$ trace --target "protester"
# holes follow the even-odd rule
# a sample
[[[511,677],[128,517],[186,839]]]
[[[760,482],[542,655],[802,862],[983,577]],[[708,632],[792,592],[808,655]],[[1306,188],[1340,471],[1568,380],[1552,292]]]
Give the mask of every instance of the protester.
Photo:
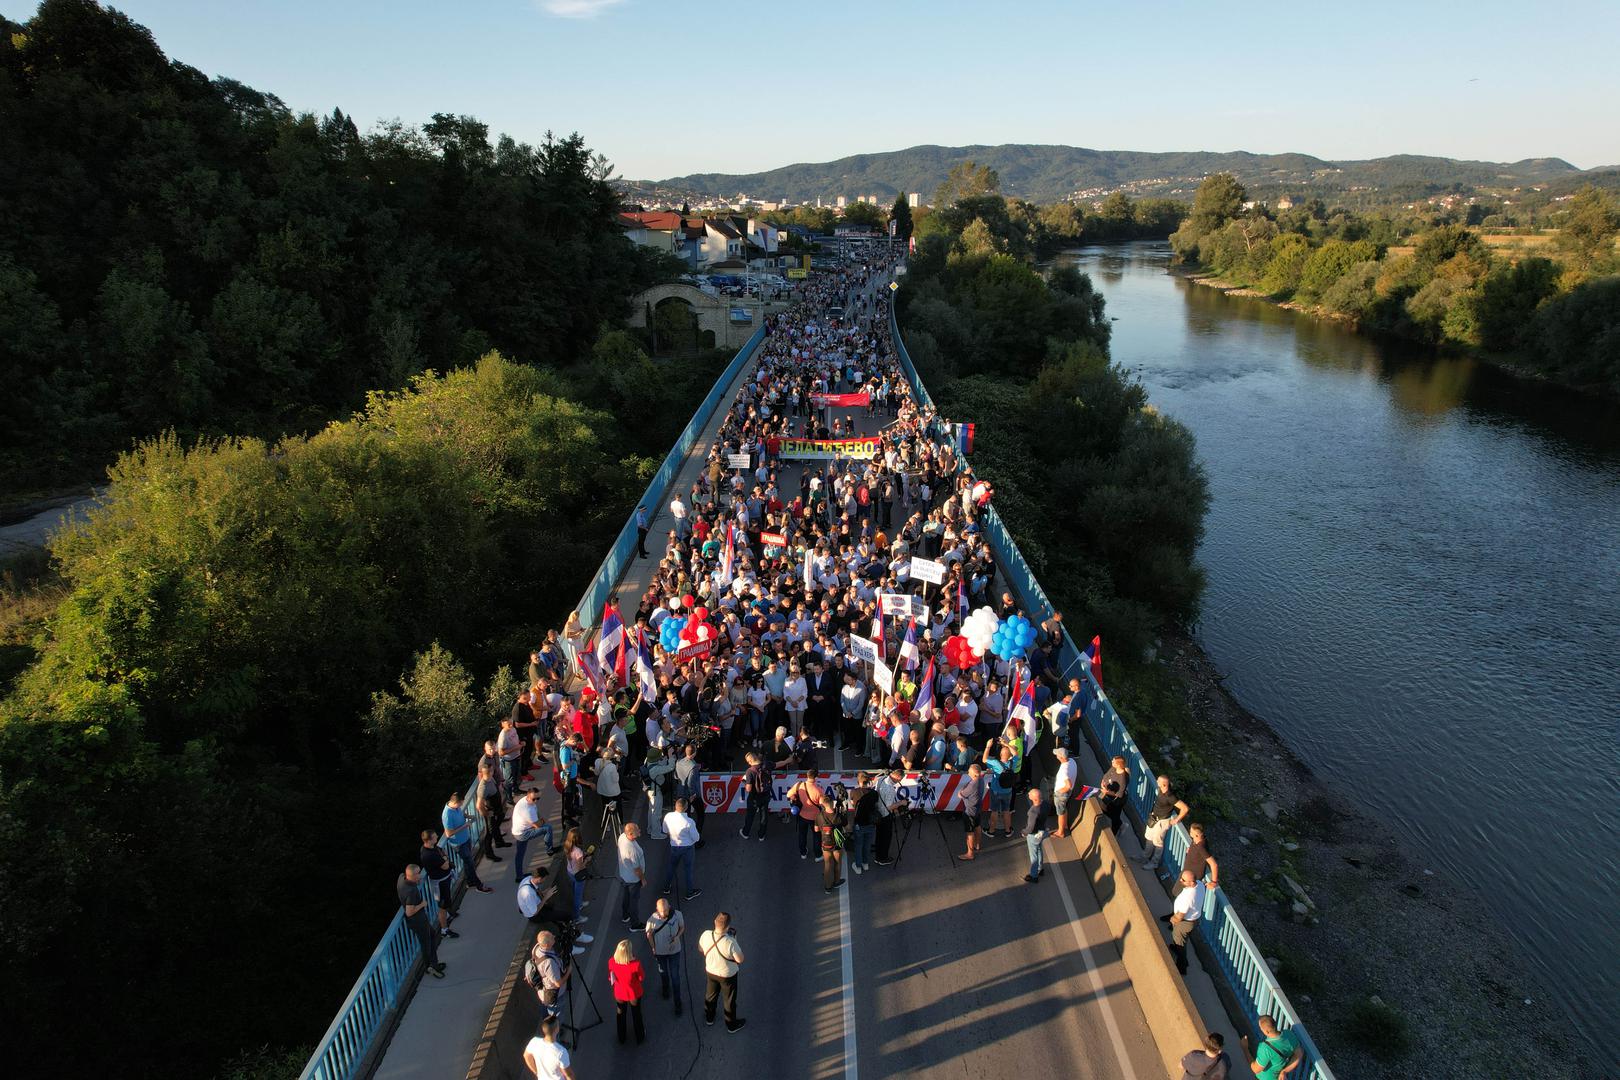
[[[1193,823],[1188,826],[1191,841],[1188,849],[1183,858],[1183,868],[1191,873],[1195,881],[1202,882],[1208,889],[1219,888],[1219,864],[1208,848],[1205,827],[1199,823]]]
[[[1111,831],[1116,837],[1121,830],[1129,785],[1129,772],[1126,760],[1123,756],[1116,756],[1112,758],[1109,771],[1103,774],[1099,782],[1100,794],[1100,809],[1109,818]]]
[[[635,1040],[638,1045],[645,1041],[645,1029],[642,1008],[644,989],[644,974],[641,962],[635,958],[630,940],[620,940],[608,965],[609,976],[614,996],[618,1044],[623,1045],[627,1040],[627,1013],[633,1022]]]
[[[1224,1036],[1217,1032],[1209,1032],[1202,1047],[1193,1050],[1184,1055],[1181,1062],[1184,1071],[1182,1080],[1228,1080],[1231,1067],[1231,1058],[1224,1050]]]
[[[682,975],[685,923],[683,913],[672,906],[667,898],[660,897],[656,902],[654,912],[647,920],[644,928],[661,979],[661,998],[674,1000],[674,1012],[677,1017],[683,1014]]]
[[[441,938],[456,938],[460,935],[448,927],[455,917],[452,867],[444,852],[438,845],[439,835],[431,830],[423,830],[420,835],[421,845],[419,853],[419,862],[437,897],[438,915],[438,928]]]
[[[966,860],[975,860],[982,843],[981,826],[984,808],[989,802],[988,783],[981,764],[976,761],[968,765],[968,778],[961,786],[961,794],[966,851],[960,858]]]
[[[625,824],[617,843],[617,865],[622,894],[620,922],[639,932],[642,928],[639,912],[639,898],[645,882],[645,855],[639,842],[640,828],[635,822]]]
[[[855,844],[853,853],[850,857],[853,873],[862,874],[869,869],[877,830],[877,795],[871,786],[868,774],[861,772],[856,775],[856,790],[852,798]]]
[[[674,810],[665,815],[663,825],[669,837],[670,855],[663,891],[666,896],[671,892],[676,879],[678,869],[684,870],[686,888],[682,898],[687,902],[701,895],[701,890],[694,886],[694,858],[695,846],[699,838],[695,824],[687,812],[687,803],[685,799],[676,799]]]
[[[583,913],[589,902],[584,899],[584,885],[583,876],[587,859],[580,830],[576,827],[569,830],[562,845],[566,859],[566,874],[572,890],[573,913],[576,923],[584,924],[585,920]]]
[[[454,848],[457,856],[461,861],[468,885],[485,894],[494,890],[480,880],[476,869],[477,858],[471,839],[473,827],[462,807],[462,796],[460,792],[451,792],[440,815],[445,838]]]
[[[1053,799],[1052,808],[1056,821],[1055,837],[1062,838],[1066,836],[1068,826],[1067,817],[1068,801],[1075,788],[1078,776],[1078,767],[1076,762],[1071,759],[1069,752],[1064,746],[1054,748],[1053,753],[1059,762],[1053,781]]]
[[[1280,1031],[1274,1019],[1269,1014],[1261,1014],[1257,1021],[1262,1038],[1261,1044],[1252,1052],[1251,1071],[1258,1080],[1280,1080],[1284,1077],[1297,1079],[1301,1074],[1299,1070],[1303,1059],[1303,1052],[1296,1034],[1292,1028],[1285,1032]],[[1249,1041],[1246,1035],[1243,1043],[1248,1050]]]
[[[560,1024],[556,1017],[547,1017],[541,1024],[540,1033],[529,1041],[524,1052],[524,1062],[538,1080],[575,1080],[575,1074],[571,1067],[569,1051],[557,1041]]]
[[[822,800],[822,789],[818,781],[819,771],[811,768],[805,776],[791,787],[787,794],[787,800],[790,805],[790,813],[794,816],[797,834],[799,857],[803,860],[809,857]]]
[[[1045,800],[1040,787],[1032,787],[1029,792],[1029,803],[1024,832],[1029,859],[1029,869],[1024,879],[1026,883],[1036,883],[1044,871],[1043,847],[1053,815],[1052,808]]]
[[[763,841],[767,830],[773,781],[773,773],[757,752],[749,751],[745,759],[748,765],[743,780],[747,803],[744,823],[738,834],[745,839],[750,839],[755,819],[759,821],[759,840]]]
[[[744,955],[730,922],[729,912],[719,912],[715,918],[713,928],[702,933],[698,945],[704,960],[707,979],[705,995],[705,1022],[712,1026],[715,1021],[717,1001],[723,1000],[723,1010],[727,1031],[736,1032],[747,1023],[737,1015],[738,978]]]
[[[1170,950],[1175,960],[1178,971],[1185,977],[1188,970],[1186,945],[1202,918],[1206,889],[1189,871],[1183,870],[1179,878],[1179,887],[1174,898],[1172,913],[1160,918],[1169,924],[1171,935]]]
[[[1166,834],[1176,824],[1180,823],[1190,812],[1188,805],[1171,791],[1171,783],[1168,776],[1161,775],[1157,777],[1157,793],[1146,823],[1143,840],[1144,854],[1141,864],[1144,869],[1156,870],[1163,855],[1163,841]]]
[[[416,863],[406,867],[396,883],[396,891],[404,912],[406,925],[418,938],[426,964],[427,971],[438,979],[445,976],[446,965],[437,958],[438,929],[429,920],[426,913],[427,902],[423,895],[422,885],[424,874],[422,867]]]
[[[530,788],[513,808],[511,828],[516,845],[514,856],[514,868],[515,880],[521,881],[527,869],[526,856],[529,841],[538,835],[545,841],[547,857],[555,853],[552,827],[540,813],[539,802],[540,793],[538,788]]]
[[[820,800],[814,826],[820,840],[820,847],[823,864],[823,879],[825,891],[830,892],[843,885],[845,880],[842,870],[843,848],[845,840],[844,833],[848,825],[846,813],[837,806],[831,796],[824,794]]]

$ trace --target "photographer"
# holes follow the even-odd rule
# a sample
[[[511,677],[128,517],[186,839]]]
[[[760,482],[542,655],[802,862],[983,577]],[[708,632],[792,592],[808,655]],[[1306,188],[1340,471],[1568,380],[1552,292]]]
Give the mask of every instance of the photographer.
[[[871,787],[869,775],[863,772],[856,776],[857,787],[852,799],[852,810],[855,844],[851,862],[854,873],[861,874],[870,868],[877,827],[877,811],[878,801],[876,793]]]
[[[892,866],[891,848],[896,820],[896,815],[905,809],[899,788],[905,774],[902,769],[894,767],[877,782],[878,817],[876,839],[876,863],[881,866]]]
[[[843,790],[841,785],[833,785],[823,794],[816,820],[816,830],[819,835],[823,867],[824,891],[831,892],[845,883],[842,867],[843,849],[845,845],[848,815],[843,804]]]
[[[738,1018],[736,1014],[738,976],[744,956],[727,912],[720,912],[715,917],[713,929],[704,931],[699,937],[699,947],[704,959],[707,982],[704,1002],[706,1023],[712,1026],[715,1020],[717,1002],[722,998],[726,1027],[729,1032],[736,1032],[746,1024],[746,1020]]]
[[[812,769],[790,788],[787,794],[790,813],[794,816],[797,833],[798,847],[801,860],[807,859],[810,852],[810,841],[812,829],[816,827],[823,794],[817,770]]]
[[[562,1002],[570,972],[570,962],[559,953],[556,935],[551,930],[542,930],[537,935],[524,971],[525,981],[536,990],[541,1010],[541,1020],[554,1019],[560,1015]]]

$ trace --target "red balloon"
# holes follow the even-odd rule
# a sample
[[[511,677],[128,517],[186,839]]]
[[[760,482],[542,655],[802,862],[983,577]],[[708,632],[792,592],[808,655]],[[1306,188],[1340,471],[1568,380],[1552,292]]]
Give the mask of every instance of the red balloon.
[[[693,609],[696,603],[695,597],[691,594],[687,594],[682,597],[682,606],[688,610]]]
[[[693,612],[695,618],[706,623],[709,617],[709,612],[707,608],[700,605],[695,608]]]

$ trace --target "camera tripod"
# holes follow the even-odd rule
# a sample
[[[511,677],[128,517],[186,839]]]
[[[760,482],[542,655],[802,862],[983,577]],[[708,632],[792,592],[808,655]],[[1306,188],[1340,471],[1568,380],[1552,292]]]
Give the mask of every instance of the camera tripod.
[[[575,996],[573,992],[574,966],[570,963],[563,989],[567,999],[567,1020],[560,1025],[565,1041],[569,1036],[573,1037],[569,1048],[577,1051],[581,1033],[604,1023],[603,1017],[594,999],[588,980],[580,980],[580,985],[583,989],[594,1018],[590,1023],[580,1025],[575,1023]]]
[[[895,858],[895,867],[900,866],[906,846],[914,827],[920,832],[923,827],[920,820],[926,816],[932,816],[938,828],[941,841],[945,847],[953,868],[958,868],[958,859],[954,852],[954,846],[945,834],[942,814],[925,815],[921,807],[915,807],[900,815],[901,835]]]

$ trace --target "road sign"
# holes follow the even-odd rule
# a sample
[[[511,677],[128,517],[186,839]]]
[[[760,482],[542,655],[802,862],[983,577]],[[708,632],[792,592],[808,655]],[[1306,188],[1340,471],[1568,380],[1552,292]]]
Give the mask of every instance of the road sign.
[[[892,291],[897,291],[899,287],[899,283],[896,281],[891,281],[887,287]]]

